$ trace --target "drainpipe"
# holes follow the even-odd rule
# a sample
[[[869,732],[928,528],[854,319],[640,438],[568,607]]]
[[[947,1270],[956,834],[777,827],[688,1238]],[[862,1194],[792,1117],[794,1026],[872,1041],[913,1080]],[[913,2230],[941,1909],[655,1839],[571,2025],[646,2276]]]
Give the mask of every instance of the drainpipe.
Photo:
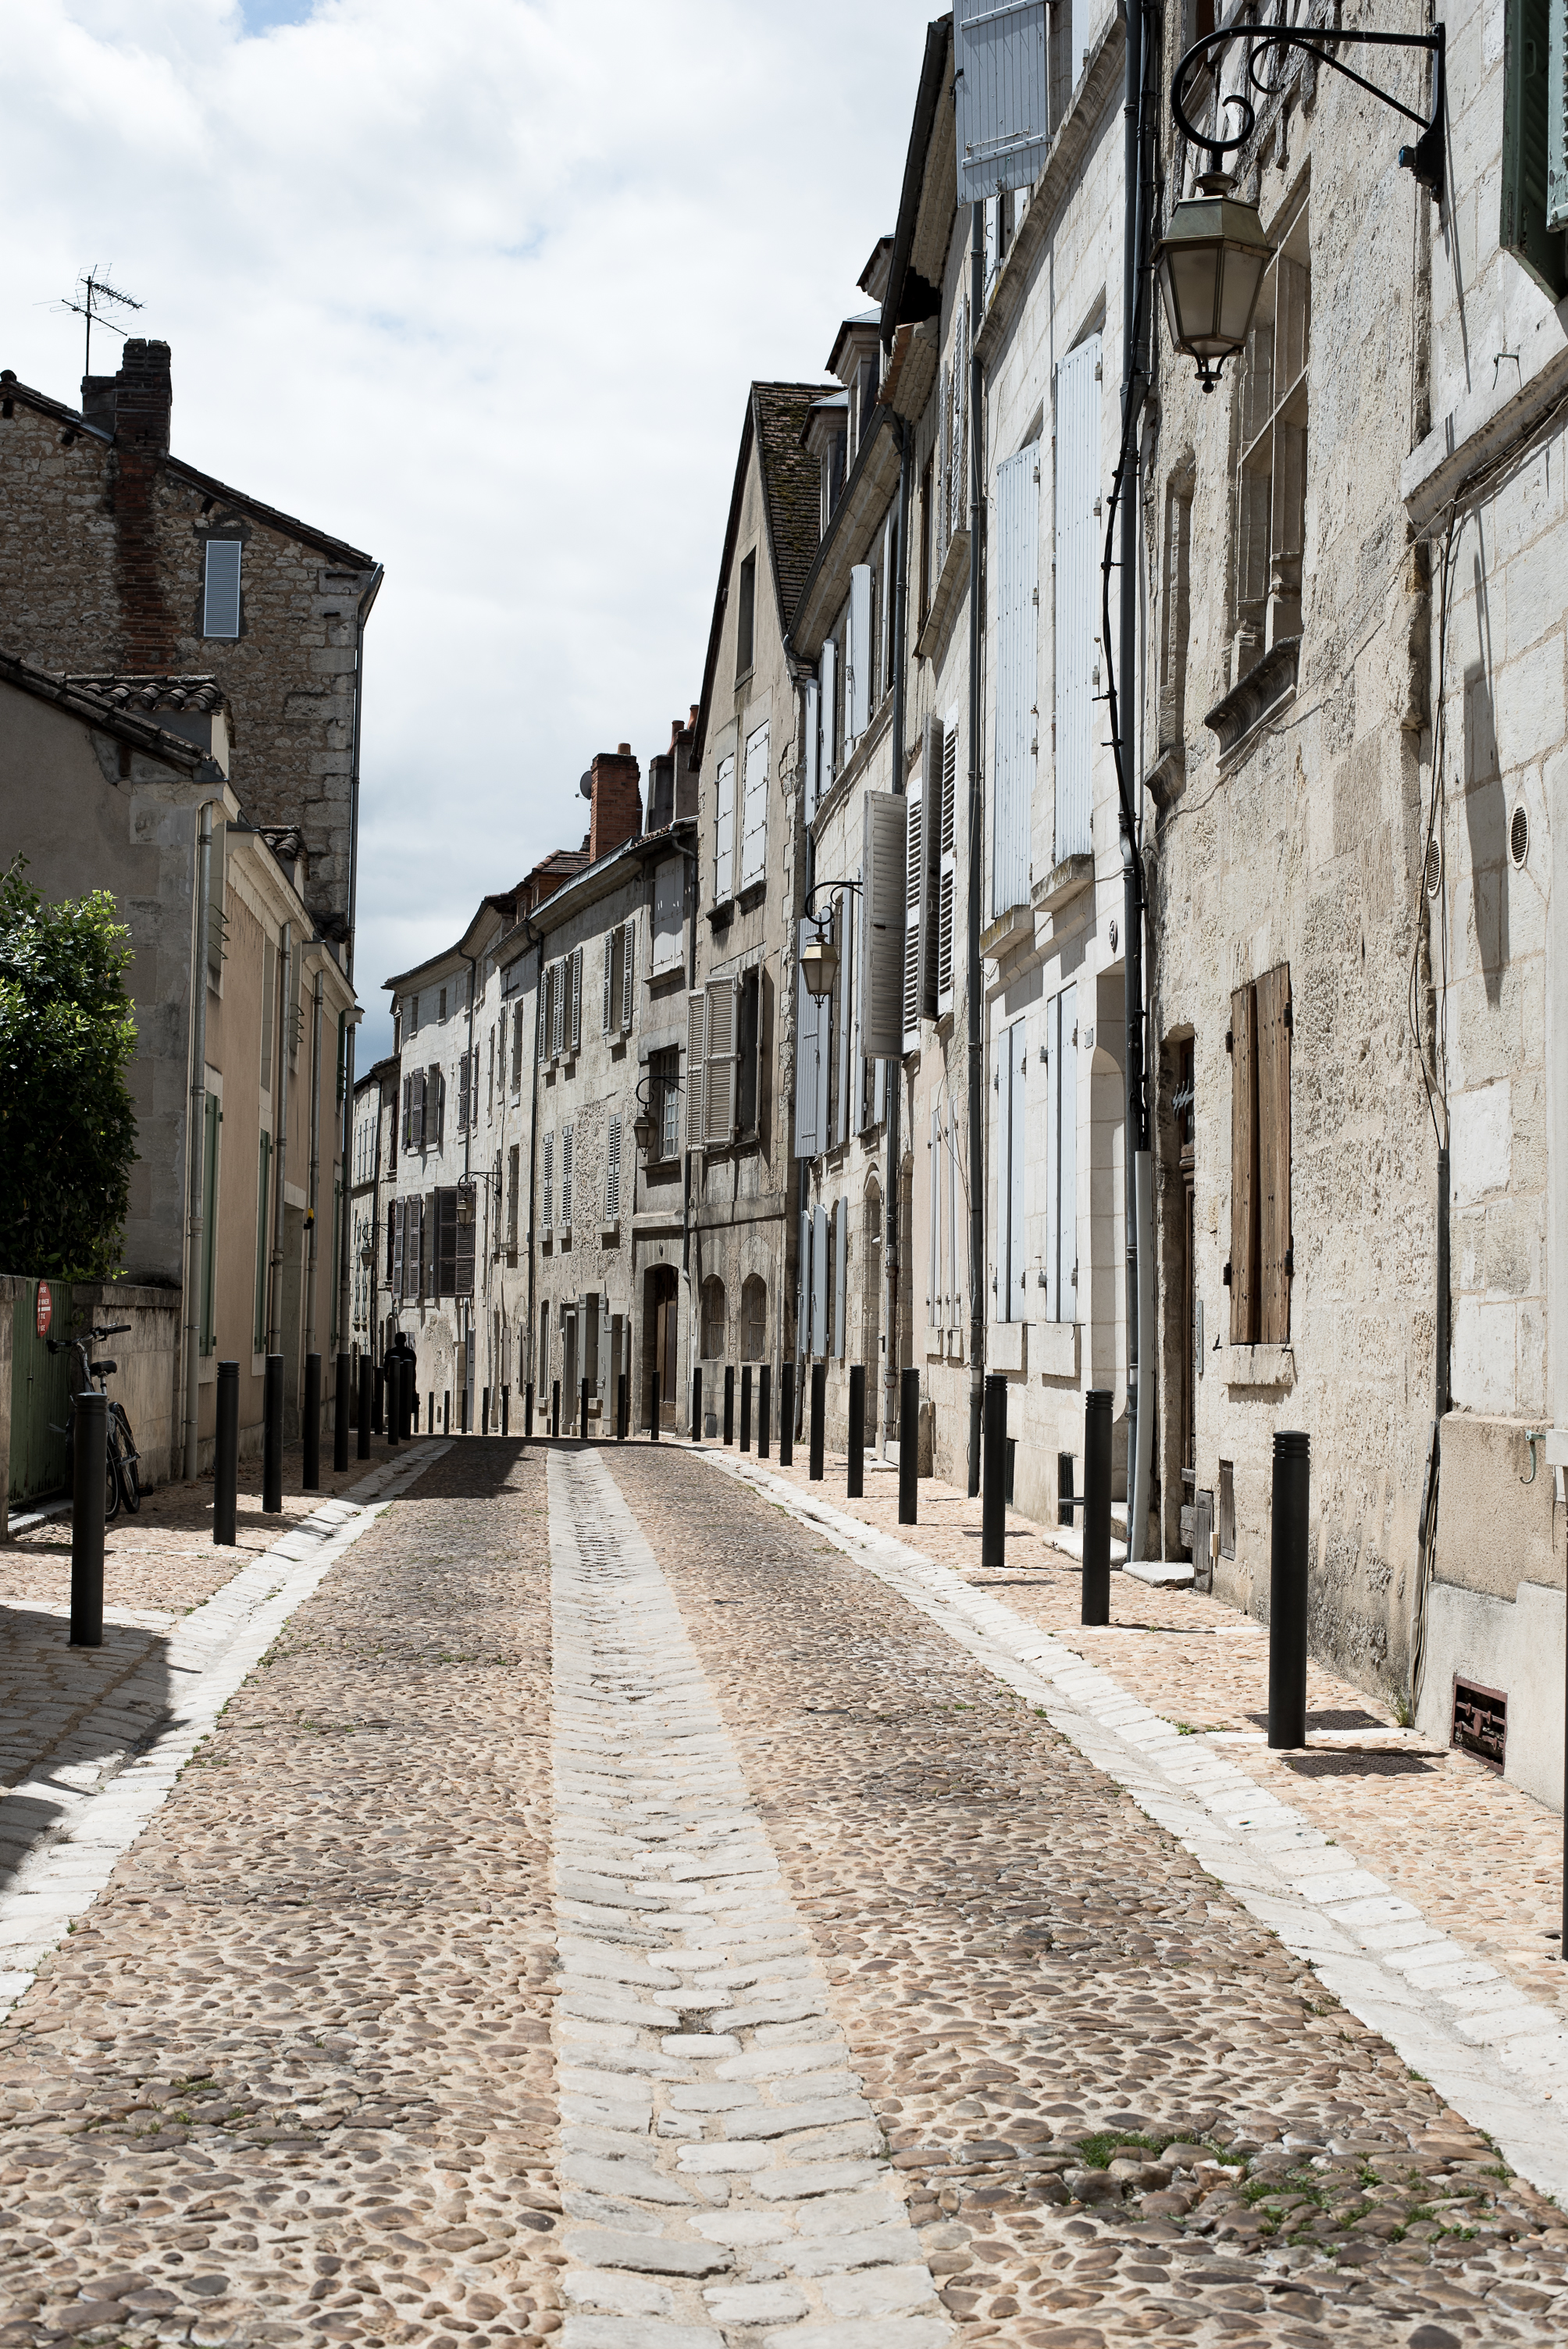
[[[189,1154],[189,1204],[184,1329],[185,1342],[182,1474],[190,1480],[199,1474],[199,1385],[201,1295],[204,1230],[205,1042],[213,807],[222,803],[208,798],[198,810],[197,900],[191,988],[192,1017]]]
[[[521,916],[529,949],[536,955],[535,987],[535,1045],[530,1078],[530,1112],[529,1182],[525,1237],[527,1251],[527,1313],[525,1358],[530,1374],[537,1375],[533,1353],[535,1299],[535,1249],[534,1210],[536,1193],[537,1120],[538,1074],[542,1048],[542,942],[536,937],[530,914],[525,908]],[[633,1205],[634,1214],[635,1179],[634,1164]]]
[[[468,1114],[464,1131],[464,1181],[469,1192],[469,1212],[474,1220],[474,1260],[476,1270],[480,1260],[477,1208],[471,1187],[470,1147],[476,1111],[477,1081],[474,1061],[474,1021],[477,988],[477,958],[464,954],[463,958],[469,965],[468,1005],[465,1083],[468,1103]],[[469,1356],[471,1351],[474,1323],[474,1298],[471,1290],[468,1300],[464,1392],[473,1384]],[[461,1312],[462,1299],[454,1300]],[[459,1089],[459,1102],[463,1098],[464,1088]]]
[[[356,623],[355,690],[350,781],[350,861],[347,935],[345,943],[345,968],[352,988],[357,896],[357,862],[361,770],[363,647],[366,625],[385,575],[384,566],[377,564],[358,603]],[[339,1350],[345,1350],[351,1326],[351,1288],[348,1197],[350,1175],[355,1058],[355,1024],[348,1022],[343,1058],[343,1099],[340,1111],[339,1144],[344,1201],[337,1264]],[[374,1342],[373,1303],[371,1336]]]
[[[900,1415],[900,1373],[903,1355],[900,1319],[902,1240],[902,1113],[903,1061],[893,1061],[887,1071],[886,1175],[884,1192],[885,1353],[881,1448],[884,1458],[893,1457]],[[892,792],[903,796],[905,781],[906,658],[909,524],[913,465],[913,436],[905,419],[894,411],[901,456],[896,578],[894,585],[893,709]]]
[[[969,1133],[970,1399],[967,1491],[972,1497],[979,1493],[985,1340],[985,1181],[981,931],[984,810],[980,740],[982,700],[981,529],[983,515],[983,364],[973,349],[982,314],[984,289],[984,225],[982,203],[971,204],[971,341],[970,393],[971,486],[969,572],[969,676],[967,1008],[967,1099]]]
[[[289,1028],[292,1002],[293,961],[295,951],[292,922],[284,921],[282,930],[279,971],[281,996],[275,1030],[277,1062],[277,1128],[274,1154],[273,1231],[269,1274],[266,1350],[269,1354],[280,1351],[280,1294],[284,1257],[284,1206],[288,1106]]]
[[[320,969],[315,970],[312,1014],[312,1056],[311,1123],[307,1220],[308,1224],[305,1351],[307,1356],[317,1351],[316,1273],[318,1254],[317,1231],[319,1199],[320,1134],[320,1067],[324,987]]]

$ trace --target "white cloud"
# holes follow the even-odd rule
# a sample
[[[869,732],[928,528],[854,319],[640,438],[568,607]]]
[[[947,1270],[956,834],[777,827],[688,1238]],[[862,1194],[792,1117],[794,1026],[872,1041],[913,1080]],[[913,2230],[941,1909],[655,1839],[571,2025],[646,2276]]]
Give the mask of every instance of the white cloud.
[[[928,11],[886,0],[768,10],[737,1],[319,0],[3,0],[6,70],[0,105],[7,163],[5,365],[55,395],[73,398],[81,369],[80,322],[48,306],[92,261],[147,304],[137,327],[172,343],[175,447],[188,460],[374,553],[387,575],[367,636],[358,972],[368,1047],[387,1048],[379,980],[453,937],[485,889],[507,885],[585,826],[576,781],[594,750],[630,739],[645,764],[696,694],[747,384],[753,376],[817,377],[875,236],[892,227]]]

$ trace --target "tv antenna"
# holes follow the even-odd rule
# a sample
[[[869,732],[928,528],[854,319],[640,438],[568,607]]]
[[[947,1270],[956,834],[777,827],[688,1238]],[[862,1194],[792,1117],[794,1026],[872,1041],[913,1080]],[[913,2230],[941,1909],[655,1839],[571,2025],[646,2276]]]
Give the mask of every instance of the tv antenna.
[[[146,305],[108,284],[107,274],[94,265],[79,275],[73,295],[64,297],[56,306],[82,316],[86,322],[86,347],[83,376],[90,374],[90,336],[94,322],[125,336],[129,329],[118,324],[105,314],[105,303],[118,304],[132,310],[140,310]]]

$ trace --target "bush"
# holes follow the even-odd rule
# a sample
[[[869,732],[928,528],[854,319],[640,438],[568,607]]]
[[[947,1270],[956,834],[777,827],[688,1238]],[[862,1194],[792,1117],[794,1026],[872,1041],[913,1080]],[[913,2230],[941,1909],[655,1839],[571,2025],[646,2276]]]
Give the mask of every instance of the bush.
[[[119,1269],[137,1127],[123,1071],[136,1050],[136,1021],[122,982],[131,954],[111,894],[98,890],[73,902],[49,905],[22,879],[22,859],[0,877],[0,1268],[17,1274],[85,1279],[111,1278]]]

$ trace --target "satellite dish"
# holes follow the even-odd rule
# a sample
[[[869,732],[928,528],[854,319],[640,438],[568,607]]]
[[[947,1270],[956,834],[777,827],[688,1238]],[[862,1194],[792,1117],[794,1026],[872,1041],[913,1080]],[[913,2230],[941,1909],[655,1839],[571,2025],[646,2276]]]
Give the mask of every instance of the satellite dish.
[[[591,801],[593,792],[593,778],[591,770],[584,771],[580,780],[580,792],[583,799]]]

